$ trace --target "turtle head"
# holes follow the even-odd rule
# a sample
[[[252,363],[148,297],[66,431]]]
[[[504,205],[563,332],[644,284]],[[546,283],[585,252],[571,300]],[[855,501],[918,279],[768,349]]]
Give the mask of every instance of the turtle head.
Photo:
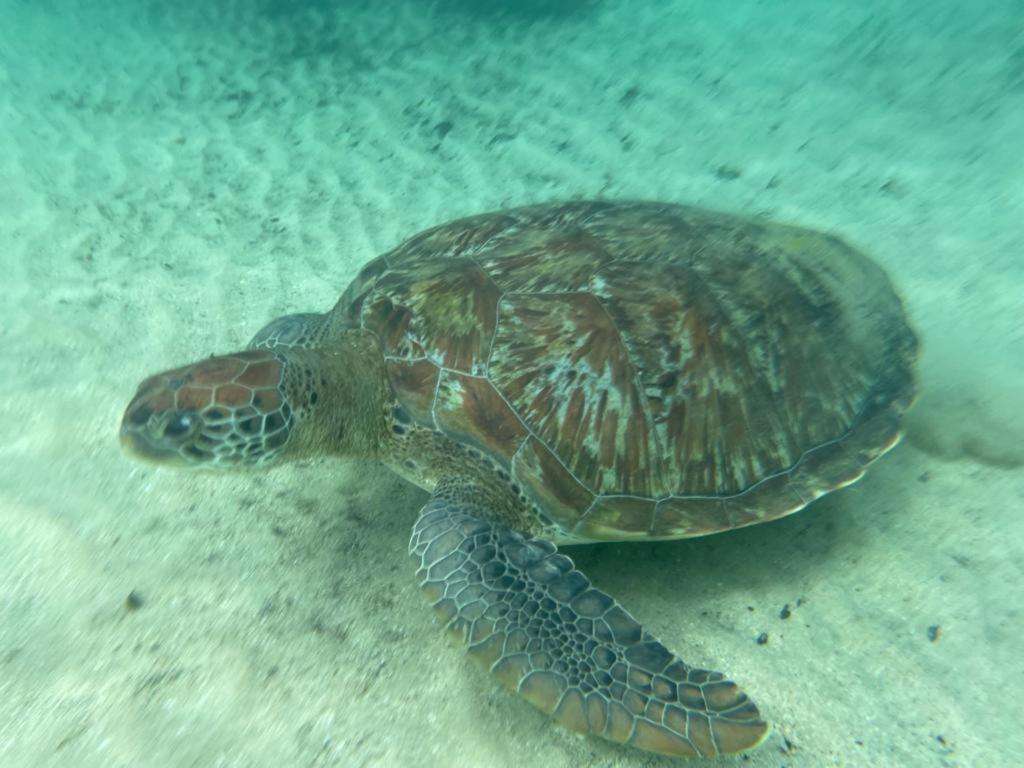
[[[315,389],[301,394],[289,381],[289,363],[283,355],[265,350],[253,350],[209,359],[152,376],[142,382],[123,416],[120,434],[122,443],[129,452],[140,458],[157,463],[210,468],[264,463],[279,457],[292,439],[300,413],[317,403]]]
[[[269,464],[281,459],[317,455],[368,455],[379,441],[382,427],[384,380],[382,369],[362,343],[346,344],[344,338],[329,351],[299,348],[254,349],[208,359],[150,377],[142,382],[124,414],[120,431],[121,442],[130,454],[150,462],[200,468],[220,468]]]

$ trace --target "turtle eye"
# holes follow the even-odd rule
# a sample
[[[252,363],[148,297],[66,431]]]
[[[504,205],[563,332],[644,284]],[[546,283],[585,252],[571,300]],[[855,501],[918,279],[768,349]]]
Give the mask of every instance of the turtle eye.
[[[195,420],[192,414],[187,412],[180,412],[174,416],[169,420],[164,428],[164,436],[170,438],[178,438],[184,436],[192,429]]]

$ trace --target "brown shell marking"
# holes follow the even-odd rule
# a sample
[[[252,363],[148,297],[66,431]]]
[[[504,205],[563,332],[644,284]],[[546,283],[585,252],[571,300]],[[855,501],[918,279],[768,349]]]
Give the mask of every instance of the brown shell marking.
[[[599,269],[612,261],[611,255],[606,252],[601,242],[580,227],[571,226],[565,230],[513,229],[506,236],[493,238],[487,251],[482,252],[476,259],[501,292],[538,293],[585,291],[592,275]],[[502,247],[506,239],[512,241],[506,249]]]
[[[376,294],[363,305],[363,323],[376,331],[391,354],[401,357],[425,357],[441,367],[480,372],[494,333],[499,291],[479,266],[469,260],[454,259],[447,262],[427,262],[412,265],[401,272],[393,271],[385,274],[375,283]]]
[[[437,424],[445,433],[472,444],[488,452],[494,452],[501,456],[512,456],[518,449],[528,434],[528,430],[509,404],[487,379],[453,372],[446,372],[438,388],[433,414]]]
[[[454,222],[419,235],[367,266],[340,302],[335,313],[376,332],[382,341],[396,393],[418,419],[479,445],[503,460],[570,535],[584,539],[679,537],[750,524],[794,511],[827,491],[852,481],[899,437],[899,418],[913,397],[912,362],[917,344],[886,276],[872,262],[836,238],[808,230],[666,204],[583,202],[526,208]]]
[[[495,337],[489,371],[491,381],[534,432],[562,460],[578,481],[597,493],[615,491],[648,495],[657,487],[657,452],[635,383],[636,372],[614,322],[592,294],[573,293],[559,296],[510,294],[501,302],[501,324]]]

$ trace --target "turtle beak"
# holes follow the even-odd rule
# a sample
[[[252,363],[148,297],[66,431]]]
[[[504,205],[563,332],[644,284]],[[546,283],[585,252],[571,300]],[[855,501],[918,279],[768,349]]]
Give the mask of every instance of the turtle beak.
[[[183,466],[187,465],[178,452],[156,444],[146,438],[145,434],[122,425],[120,436],[121,447],[133,458],[151,463],[163,465],[173,465]]]
[[[151,463],[166,465],[189,466],[189,462],[183,457],[180,449],[182,445],[196,430],[199,420],[197,415],[188,411],[154,408],[152,401],[156,388],[148,386],[152,380],[147,380],[141,386],[126,410],[122,421],[119,435],[122,448],[133,457]]]
[[[186,404],[178,402],[177,393],[181,387],[183,368],[150,377],[143,381],[125,411],[121,424],[119,435],[121,446],[130,456],[150,463],[179,466],[195,466],[183,450],[194,440],[201,424],[201,418],[197,411]]]

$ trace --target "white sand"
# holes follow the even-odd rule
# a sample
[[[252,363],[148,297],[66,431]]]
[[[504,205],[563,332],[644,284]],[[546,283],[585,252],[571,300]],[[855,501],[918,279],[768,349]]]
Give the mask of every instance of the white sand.
[[[426,14],[425,3],[290,3],[89,3],[0,0],[0,612],[0,762],[1,766],[494,766],[669,765],[667,761],[569,734],[494,684],[444,639],[415,589],[404,546],[422,494],[375,468],[318,463],[257,475],[197,476],[141,467],[122,457],[115,438],[119,415],[139,379],[151,371],[240,347],[268,319],[284,312],[327,309],[360,265],[411,233],[457,215],[574,195],[661,198],[782,218],[839,231],[884,262],[901,288],[924,341],[923,392],[906,441],[861,483],[788,520],[706,540],[576,550],[577,562],[689,662],[724,670],[750,692],[776,730],[762,749],[718,764],[761,766],[1003,766],[1020,759],[1024,556],[1024,151],[1024,43],[1019,2],[845,4],[732,2],[727,17],[698,2],[597,2],[531,25],[457,10]],[[124,605],[132,589],[144,600],[135,612]]]

